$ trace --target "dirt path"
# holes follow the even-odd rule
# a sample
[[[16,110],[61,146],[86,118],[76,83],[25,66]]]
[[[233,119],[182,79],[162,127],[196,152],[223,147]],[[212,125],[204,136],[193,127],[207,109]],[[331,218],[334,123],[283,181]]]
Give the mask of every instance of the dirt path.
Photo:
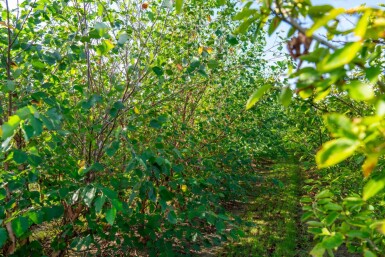
[[[244,203],[240,203],[237,214],[247,220],[249,224],[244,226],[245,237],[238,242],[230,243],[222,247],[215,249],[215,253],[209,254],[212,256],[250,256],[263,257],[267,256],[278,257],[297,257],[308,256],[310,241],[311,237],[307,234],[300,221],[301,213],[300,199],[302,194],[303,177],[300,169],[297,165],[291,164],[274,164],[260,175],[265,179],[256,185],[254,191],[250,192],[249,201]]]

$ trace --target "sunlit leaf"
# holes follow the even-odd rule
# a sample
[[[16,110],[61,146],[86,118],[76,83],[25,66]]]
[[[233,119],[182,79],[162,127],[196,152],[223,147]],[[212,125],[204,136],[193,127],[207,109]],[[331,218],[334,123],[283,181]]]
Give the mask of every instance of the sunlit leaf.
[[[14,115],[9,118],[8,122],[4,123],[2,126],[2,139],[4,139],[4,140],[9,137],[11,137],[14,133],[14,132],[18,127],[21,120],[19,116],[15,115]]]
[[[378,156],[376,155],[369,155],[366,159],[362,166],[362,170],[363,170],[364,177],[368,177],[371,173],[377,164],[378,162]]]
[[[346,137],[352,139],[357,139],[358,137],[357,132],[356,134],[356,129],[352,122],[349,118],[342,114],[334,113],[327,115],[324,116],[324,120],[329,130],[335,138],[336,137]]]
[[[30,225],[28,219],[22,216],[20,216],[11,221],[12,225],[12,228],[16,236],[17,237],[21,237],[28,229]]]
[[[260,99],[272,86],[271,84],[266,84],[259,88],[251,95],[246,104],[246,110],[247,110],[254,106]]]
[[[279,25],[281,21],[281,19],[277,17],[274,17],[269,26],[268,30],[268,34],[271,35],[272,35]]]
[[[377,257],[377,255],[371,251],[366,249],[365,251],[364,249],[364,257]]]
[[[322,241],[322,247],[326,248],[327,249],[333,249],[339,246],[343,243],[343,235],[340,233],[336,233],[336,234],[330,237],[326,238]]]
[[[326,57],[320,64],[319,62],[318,69],[322,72],[326,72],[343,66],[351,62],[356,56],[356,55],[361,48],[362,46],[362,42],[358,41],[359,42],[350,43],[346,44],[343,48],[336,50],[333,54],[328,57]]]
[[[280,96],[280,101],[282,105],[286,107],[290,105],[292,98],[292,94],[293,96],[292,89],[291,91],[290,87],[287,87],[283,88],[281,93]]]
[[[315,31],[323,26],[324,26],[331,20],[337,17],[337,16],[341,14],[346,10],[343,8],[335,8],[337,9],[332,9],[329,13],[316,21],[310,29],[306,32],[306,36],[309,37],[311,37]]]
[[[354,30],[355,35],[362,38],[365,36],[366,30],[369,23],[369,19],[372,12],[370,11],[372,10],[367,10],[362,16],[357,24],[355,29]]]
[[[311,250],[310,255],[314,257],[323,257],[326,250],[322,245],[323,244],[319,243]]]
[[[182,11],[183,4],[183,0],[176,0],[175,3],[176,8],[176,12],[179,13]]]
[[[351,82],[347,85],[348,92],[349,90],[349,95],[355,100],[360,101],[369,100],[373,98],[374,96],[374,92],[372,87],[368,84],[361,81],[356,80]]]
[[[359,141],[346,138],[340,138],[328,142],[323,145],[320,151],[317,152],[316,157],[316,161],[319,168],[323,168],[335,165],[346,159],[352,155],[356,151],[360,144]]]
[[[363,191],[363,200],[365,200],[365,201],[371,198],[380,192],[385,186],[385,179],[382,179],[378,180],[372,179],[364,186]]]

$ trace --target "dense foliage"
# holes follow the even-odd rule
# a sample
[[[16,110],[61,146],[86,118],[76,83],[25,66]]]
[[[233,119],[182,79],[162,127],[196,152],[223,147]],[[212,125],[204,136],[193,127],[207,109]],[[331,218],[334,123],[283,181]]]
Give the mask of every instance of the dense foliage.
[[[235,18],[243,21],[238,30],[243,33],[250,24],[257,23],[264,24],[273,15],[268,26],[268,33],[272,35],[282,21],[290,26],[287,47],[292,58],[299,61],[293,68],[289,68],[289,78],[295,79],[295,95],[310,102],[311,106],[323,114],[324,123],[334,139],[325,143],[315,156],[318,168],[329,168],[325,173],[320,173],[315,177],[308,180],[307,190],[311,190],[315,197],[311,194],[303,199],[305,212],[302,218],[307,224],[317,243],[311,252],[312,256],[324,256],[325,252],[333,257],[333,251],[344,244],[350,252],[364,253],[365,257],[384,253],[384,245],[383,194],[379,194],[384,187],[385,176],[379,172],[373,172],[378,165],[378,171],[383,167],[384,137],[384,84],[383,79],[384,63],[383,54],[384,20],[385,14],[382,9],[362,6],[346,10],[328,5],[313,6],[310,1],[263,1],[259,9],[254,8],[250,0]],[[266,90],[260,87],[249,100],[249,107],[260,98]],[[291,88],[282,89],[282,98],[283,102],[292,98]],[[360,181],[358,172],[360,166],[367,182]],[[321,36],[316,33],[322,27],[326,36]],[[351,26],[339,26],[344,22],[351,22]],[[310,21],[310,27],[303,26],[305,20]],[[337,167],[333,166],[349,159]]]
[[[202,254],[201,250],[226,241],[236,241],[244,235],[245,221],[230,209],[234,202],[245,201],[261,192],[260,184],[265,184],[267,194],[279,194],[280,190],[292,190],[284,197],[295,197],[287,201],[294,204],[298,195],[303,194],[301,220],[314,236],[310,253],[315,256],[358,253],[367,256],[381,256],[385,248],[384,195],[385,179],[382,173],[385,105],[383,73],[384,13],[382,9],[363,6],[348,10],[327,5],[314,6],[307,0],[247,1],[243,4],[228,0],[151,1],[123,0],[25,0],[13,5],[7,0],[1,5],[0,38],[1,59],[0,72],[0,162],[0,246],[4,256],[128,255],[137,256],[174,256]],[[265,36],[274,34],[282,22],[291,27],[286,38],[279,43],[281,50],[285,43],[289,54],[277,63],[266,62],[264,56]],[[266,175],[266,168],[285,161],[293,174]],[[347,15],[353,24],[350,28],[339,26]],[[271,250],[258,248],[258,254],[267,254]],[[327,38],[316,33],[321,27]],[[312,22],[306,28],[303,21]],[[293,205],[286,208],[295,212]],[[278,179],[291,178],[289,182]]]
[[[87,252],[91,254],[133,254],[138,251],[151,256],[194,253],[202,244],[211,245],[229,237],[237,238],[240,232],[235,225],[230,233],[224,230],[228,223],[240,223],[239,219],[229,219],[220,203],[227,198],[242,198],[245,190],[239,187],[239,180],[246,182],[253,179],[246,168],[262,150],[256,150],[253,129],[258,118],[244,112],[244,104],[255,84],[264,81],[263,62],[255,62],[262,56],[263,40],[255,31],[237,38],[231,34],[237,25],[229,19],[234,12],[234,3],[219,7],[215,1],[184,3],[184,13],[177,15],[171,1],[153,1],[149,4],[136,1],[44,1],[23,1],[16,9],[10,9],[7,1],[2,10],[1,47],[5,52],[2,63],[1,114],[2,162],[0,198],[1,202],[1,217],[0,242],[4,255],[42,255],[61,256],[75,252]],[[203,4],[199,10],[192,9],[196,4]]]

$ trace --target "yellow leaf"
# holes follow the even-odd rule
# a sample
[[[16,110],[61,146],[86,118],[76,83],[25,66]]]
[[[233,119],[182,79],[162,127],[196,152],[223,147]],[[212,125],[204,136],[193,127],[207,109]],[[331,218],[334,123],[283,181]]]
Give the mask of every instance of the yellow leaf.
[[[363,14],[361,18],[357,24],[357,25],[354,31],[355,35],[361,38],[363,38],[364,37],[368,26],[371,13],[371,10],[368,10]]]
[[[140,111],[139,110],[135,105],[134,110],[135,114],[140,114]]]
[[[1,126],[0,129],[0,139],[2,136],[3,132]]]
[[[211,22],[211,16],[209,14],[207,17],[208,22]]]
[[[378,156],[368,156],[365,161],[363,165],[362,164],[362,168],[364,176],[364,177],[368,177],[371,173],[377,164],[378,160]]]
[[[187,186],[185,185],[181,185],[181,190],[184,192],[188,191],[187,190]]]
[[[183,70],[183,66],[180,64],[175,65],[177,66],[178,70],[182,71]]]
[[[1,25],[3,26],[14,30],[15,28],[11,25],[7,26],[9,25],[5,22],[3,21],[1,21],[0,24]]]
[[[202,54],[203,50],[203,47],[199,47],[198,49],[198,53],[201,54]]]
[[[213,52],[213,48],[211,47],[207,47],[206,50],[207,53],[211,54]]]
[[[385,221],[383,220],[384,221],[378,222],[378,230],[380,233],[385,234]]]
[[[78,162],[78,166],[81,168],[85,166],[86,162],[85,160],[79,160]]]

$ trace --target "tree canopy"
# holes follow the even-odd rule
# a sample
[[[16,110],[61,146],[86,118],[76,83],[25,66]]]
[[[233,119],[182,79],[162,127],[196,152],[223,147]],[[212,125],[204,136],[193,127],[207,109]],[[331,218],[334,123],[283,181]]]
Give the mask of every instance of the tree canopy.
[[[23,0],[12,7],[9,0],[1,4],[0,39],[1,58],[0,87],[0,246],[4,256],[195,256],[214,246],[238,242],[245,237],[245,226],[250,227],[249,221],[234,211],[240,202],[281,193],[286,197],[300,196],[301,200],[292,204],[301,206],[298,220],[313,237],[308,243],[311,256],[333,256],[344,251],[368,256],[382,256],[385,248],[384,194],[385,178],[383,172],[385,96],[383,45],[384,45],[385,13],[382,6],[370,7],[364,5],[351,9],[312,4],[310,0],[245,1],[215,0],[154,0],[150,1],[124,0]],[[276,32],[282,22],[291,28],[277,43],[278,49],[288,48],[284,58],[278,61],[268,61],[265,39]],[[271,172],[278,163],[296,167],[277,171],[293,173],[289,181]],[[270,255],[266,249],[254,252],[250,256]],[[300,256],[294,250],[286,256]],[[340,26],[349,20],[351,26]]]

